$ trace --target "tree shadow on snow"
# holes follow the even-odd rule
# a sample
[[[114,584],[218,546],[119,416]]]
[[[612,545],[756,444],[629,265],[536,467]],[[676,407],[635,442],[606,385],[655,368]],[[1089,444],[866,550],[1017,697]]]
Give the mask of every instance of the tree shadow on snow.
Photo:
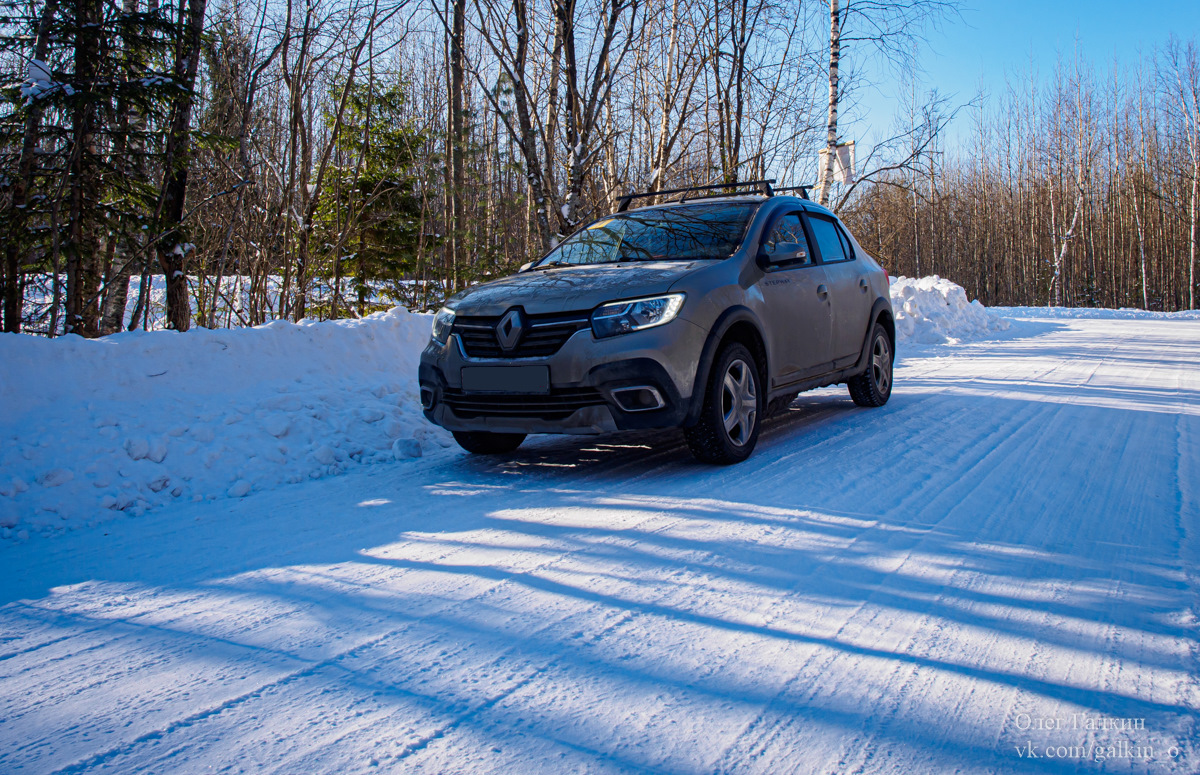
[[[397,742],[393,767],[451,745],[446,756],[511,757],[515,768],[578,768],[600,760],[619,769],[665,772],[827,769],[988,769],[1070,773],[1112,766],[1093,761],[1021,759],[1014,748],[1028,740],[1079,742],[1020,730],[1014,716],[1057,717],[1075,711],[1145,719],[1146,734],[1193,734],[1200,714],[1187,692],[1153,687],[1195,681],[1200,646],[1187,616],[1195,601],[1187,564],[1191,545],[1181,516],[1180,439],[1200,437],[1200,417],[1176,413],[1182,395],[1173,387],[946,380],[932,373],[901,386],[886,408],[862,411],[840,389],[807,393],[766,424],[752,463],[720,469],[693,463],[677,433],[649,432],[597,438],[540,438],[501,460],[462,455],[376,469],[222,504],[204,504],[108,525],[104,537],[66,536],[16,561],[1,610],[0,660],[25,666],[46,649],[103,651],[133,640],[168,664],[214,677],[229,664],[311,684],[336,707],[372,703],[386,719],[405,714],[434,730]],[[226,709],[160,734],[186,736],[218,761],[236,755],[237,746],[205,733],[224,714],[316,714],[317,708],[260,706],[272,693],[256,690]],[[48,734],[77,735],[87,727],[64,715],[38,719]],[[151,741],[147,736],[91,762],[120,767]],[[371,735],[399,735],[383,720]],[[101,684],[83,702],[104,703]]]

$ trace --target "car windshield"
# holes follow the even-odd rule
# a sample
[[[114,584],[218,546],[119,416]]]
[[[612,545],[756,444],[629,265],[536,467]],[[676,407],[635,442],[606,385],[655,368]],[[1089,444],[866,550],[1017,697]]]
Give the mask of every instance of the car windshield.
[[[537,263],[538,267],[621,262],[619,261],[724,259],[735,253],[743,239],[748,222],[759,205],[755,202],[699,204],[626,213],[600,220],[575,233]]]

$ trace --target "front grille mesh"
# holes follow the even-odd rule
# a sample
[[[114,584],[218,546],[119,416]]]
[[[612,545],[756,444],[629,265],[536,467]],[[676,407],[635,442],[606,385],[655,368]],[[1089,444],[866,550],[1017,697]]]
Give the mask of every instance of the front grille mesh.
[[[492,394],[470,393],[449,389],[443,392],[443,402],[458,416],[464,419],[487,417],[516,418],[533,418],[547,420],[563,420],[581,408],[606,404],[602,394],[596,388],[571,388],[567,389],[552,389],[549,394]]]
[[[589,312],[570,312],[551,315],[528,315],[528,325],[516,347],[509,351],[502,350],[494,330],[501,317],[466,316],[456,319],[452,331],[460,336],[466,354],[473,358],[513,358],[546,357],[555,354],[574,333],[590,327]]]

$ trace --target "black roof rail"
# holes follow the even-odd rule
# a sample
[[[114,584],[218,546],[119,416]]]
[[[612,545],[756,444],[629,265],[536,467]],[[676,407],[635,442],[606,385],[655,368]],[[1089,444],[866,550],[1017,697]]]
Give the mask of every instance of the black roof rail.
[[[737,188],[762,185],[767,196],[774,196],[774,191],[771,186],[776,182],[775,179],[767,179],[734,183],[714,184],[673,189],[653,192],[637,193],[623,195],[619,201],[617,212],[623,212],[627,210],[629,205],[634,199],[660,196],[697,191],[709,191],[715,189]],[[680,202],[686,201],[687,197],[681,197]]]
[[[809,184],[805,185],[796,186],[773,189],[776,193],[788,191],[798,191],[800,194],[800,198],[808,200],[810,199],[808,194],[809,190],[816,186],[814,184]]]

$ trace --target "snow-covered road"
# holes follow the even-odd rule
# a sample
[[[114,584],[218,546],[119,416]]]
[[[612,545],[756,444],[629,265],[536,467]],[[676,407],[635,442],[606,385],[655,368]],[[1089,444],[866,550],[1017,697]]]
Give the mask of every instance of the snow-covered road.
[[[892,401],[883,410],[857,410],[841,390],[806,393],[768,427],[751,461],[721,470],[694,464],[675,435],[536,440],[503,463],[448,453],[218,502],[182,505],[26,544],[0,544],[0,772],[765,772],[1197,772],[1200,731],[1200,322],[1175,320],[1019,320],[1000,340],[904,352]]]

